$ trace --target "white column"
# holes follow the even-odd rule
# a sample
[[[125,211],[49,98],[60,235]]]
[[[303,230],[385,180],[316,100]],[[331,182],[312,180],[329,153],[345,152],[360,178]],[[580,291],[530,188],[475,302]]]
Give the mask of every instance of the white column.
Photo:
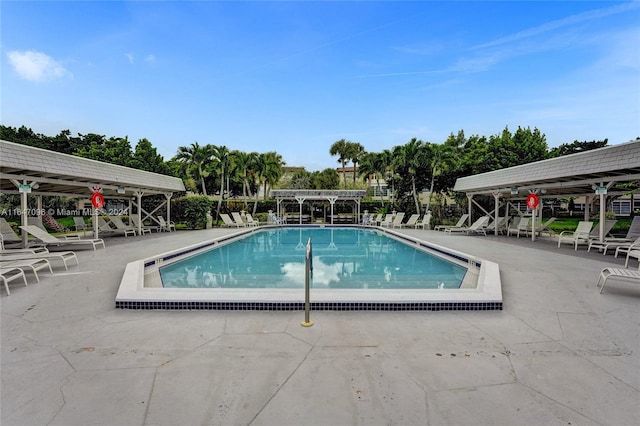
[[[494,235],[497,236],[498,234],[498,230],[499,210],[499,203],[500,193],[498,192],[493,192],[494,202]]]
[[[169,226],[169,231],[171,231],[171,227],[169,225],[171,217],[170,210],[170,203],[173,193],[166,193],[164,194],[167,200],[167,215],[166,219],[167,223],[167,226]]]

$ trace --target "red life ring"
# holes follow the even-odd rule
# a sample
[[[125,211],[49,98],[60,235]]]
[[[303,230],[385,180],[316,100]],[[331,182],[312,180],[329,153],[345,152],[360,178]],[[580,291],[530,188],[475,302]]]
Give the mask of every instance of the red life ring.
[[[533,210],[534,209],[538,206],[539,202],[539,199],[537,195],[535,194],[529,194],[527,197],[526,202],[527,206],[531,209]]]
[[[95,208],[101,208],[105,205],[105,201],[104,197],[101,193],[97,192],[91,196],[91,200],[92,204]]]

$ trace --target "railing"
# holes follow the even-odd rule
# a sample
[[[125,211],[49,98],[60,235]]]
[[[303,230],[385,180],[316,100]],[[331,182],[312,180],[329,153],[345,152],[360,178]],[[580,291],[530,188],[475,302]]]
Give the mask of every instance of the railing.
[[[300,324],[305,327],[309,327],[313,325],[313,323],[310,319],[310,282],[312,275],[313,271],[312,250],[312,240],[310,236],[306,245],[305,262],[305,320]]]

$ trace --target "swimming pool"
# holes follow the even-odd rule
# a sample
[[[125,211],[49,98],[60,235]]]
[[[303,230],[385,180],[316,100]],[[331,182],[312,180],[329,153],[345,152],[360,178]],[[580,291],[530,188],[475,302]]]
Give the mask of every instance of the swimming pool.
[[[349,228],[366,230],[359,247],[366,249],[363,255],[374,257],[391,246],[382,237],[392,239],[394,245],[399,242],[403,254],[406,247],[429,253],[466,270],[455,272],[453,276],[463,275],[462,284],[444,284],[443,273],[426,280],[423,275],[419,280],[433,282],[432,288],[416,288],[414,278],[408,278],[402,288],[380,288],[376,282],[359,279],[340,286],[341,280],[332,279],[334,272],[353,276],[355,272],[360,271],[359,260],[345,261],[344,272],[341,259],[332,258],[332,249],[349,246],[349,233],[336,238],[336,232],[341,228],[323,225],[303,225],[286,228],[273,226],[228,231],[227,235],[130,263],[126,266],[116,298],[116,307],[127,309],[234,309],[257,310],[301,310],[304,305],[304,274],[294,279],[295,271],[304,267],[286,259],[270,267],[275,273],[256,269],[261,262],[256,261],[256,253],[262,253],[259,247],[279,241],[275,231],[286,229],[286,234],[281,233],[279,238],[286,240],[304,259],[305,231],[320,229],[328,232],[326,238],[313,237],[315,268],[319,268],[319,262],[333,265],[329,276],[322,277],[319,269],[314,269],[314,282],[311,294],[311,307],[315,310],[479,310],[502,309],[502,295],[498,264],[434,244],[398,230],[355,226]],[[258,240],[243,248],[244,252],[240,256],[253,260],[251,275],[246,283],[263,280],[270,283],[264,286],[248,285],[239,286],[223,284],[241,276],[237,271],[228,276],[220,271],[203,271],[214,275],[208,275],[209,289],[192,286],[163,287],[160,269],[208,250],[230,247],[243,238],[263,234]],[[282,268],[297,284],[288,286],[275,285],[277,276],[283,274]],[[385,278],[375,278],[379,281],[395,280],[399,273],[392,271],[395,265],[387,265]],[[184,275],[185,282],[202,280],[191,266],[191,276]],[[419,234],[428,236],[429,230]],[[334,237],[331,241],[331,230]]]
[[[304,288],[305,244],[311,237],[313,272],[311,276],[311,287],[315,289],[354,289],[358,288],[385,289],[419,289],[460,288],[469,267],[454,259],[445,259],[393,238],[382,232],[369,228],[297,228],[266,229],[243,236],[232,243],[211,249],[159,268],[163,288]]]

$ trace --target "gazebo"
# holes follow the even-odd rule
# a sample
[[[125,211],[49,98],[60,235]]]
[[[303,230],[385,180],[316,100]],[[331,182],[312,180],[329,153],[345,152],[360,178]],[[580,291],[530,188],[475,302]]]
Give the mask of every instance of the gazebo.
[[[303,224],[303,217],[302,213],[303,205],[306,201],[328,201],[330,204],[330,209],[331,224],[334,224],[334,206],[336,202],[345,201],[355,203],[356,218],[360,218],[360,205],[362,198],[366,195],[366,191],[362,190],[301,190],[291,189],[289,190],[272,190],[271,195],[276,199],[277,207],[277,215],[280,216],[283,214],[283,204],[286,200],[295,201],[299,204],[299,224]]]

